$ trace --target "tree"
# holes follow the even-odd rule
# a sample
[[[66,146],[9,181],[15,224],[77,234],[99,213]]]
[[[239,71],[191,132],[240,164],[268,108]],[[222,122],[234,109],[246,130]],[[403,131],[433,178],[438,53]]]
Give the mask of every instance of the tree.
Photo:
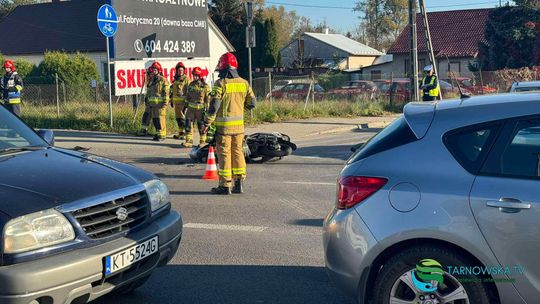
[[[492,11],[486,24],[485,36],[486,42],[480,44],[480,52],[479,57],[481,66],[483,70],[496,70],[506,68],[513,68],[528,67],[540,65],[540,50],[537,45],[540,45],[540,9],[527,5],[522,6],[506,6],[498,8]]]
[[[278,40],[278,35],[277,33],[274,19],[266,19],[264,25],[265,38],[264,43],[264,54],[263,58],[264,58],[263,66],[268,67],[272,67],[276,66],[278,59],[278,55],[280,51]]]
[[[23,5],[34,4],[38,3],[47,2],[48,1],[38,0],[0,0],[0,20],[1,20],[5,17],[18,6]]]
[[[264,9],[263,15],[265,19],[274,19],[274,26],[276,30],[279,48],[286,46],[290,41],[293,36],[294,30],[298,27],[301,17],[297,15],[296,11],[286,11],[284,6],[272,6]]]
[[[391,44],[399,35],[407,23],[408,17],[408,0],[359,0],[356,4],[354,11],[362,13],[361,20],[361,25],[365,30],[364,42],[369,45],[377,49],[381,49],[388,48]]]
[[[514,1],[517,6],[528,7],[533,7],[540,8],[540,0],[514,0]]]

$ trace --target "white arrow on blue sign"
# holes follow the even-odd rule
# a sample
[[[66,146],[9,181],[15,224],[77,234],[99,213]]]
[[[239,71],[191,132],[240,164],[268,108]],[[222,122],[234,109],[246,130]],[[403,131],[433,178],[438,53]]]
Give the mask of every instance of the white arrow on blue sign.
[[[117,15],[114,9],[111,5],[106,4],[101,6],[98,12],[97,17],[97,23],[99,28],[103,35],[107,37],[112,37],[116,33],[118,26],[118,20]]]

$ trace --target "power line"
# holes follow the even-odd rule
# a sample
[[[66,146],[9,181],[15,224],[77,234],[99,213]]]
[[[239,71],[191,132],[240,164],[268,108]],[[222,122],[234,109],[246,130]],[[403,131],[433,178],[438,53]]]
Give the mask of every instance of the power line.
[[[314,5],[298,4],[282,2],[270,1],[266,1],[267,4],[281,5],[285,6],[302,7],[308,8],[331,9],[337,9],[352,10],[356,8],[354,7],[334,6]],[[462,7],[491,4],[494,5],[498,4],[500,1],[496,0],[498,1],[480,2],[464,4],[445,5],[433,6],[428,6],[429,9],[443,8]]]

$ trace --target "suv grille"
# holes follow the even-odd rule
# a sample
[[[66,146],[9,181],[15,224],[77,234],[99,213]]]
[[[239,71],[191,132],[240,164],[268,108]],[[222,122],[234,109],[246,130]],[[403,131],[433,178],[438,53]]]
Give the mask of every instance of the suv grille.
[[[84,232],[92,239],[98,239],[126,232],[143,224],[149,215],[145,191],[87,208],[77,210],[71,213],[81,226]],[[127,217],[119,211],[121,207],[127,209]]]

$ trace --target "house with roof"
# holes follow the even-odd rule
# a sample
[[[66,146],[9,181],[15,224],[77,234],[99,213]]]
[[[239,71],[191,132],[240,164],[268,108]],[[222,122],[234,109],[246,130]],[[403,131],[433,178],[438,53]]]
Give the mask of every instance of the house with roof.
[[[87,0],[81,1],[74,0],[70,1],[54,1],[46,3],[19,6],[0,22],[0,51],[7,59],[25,59],[36,65],[42,63],[45,51],[64,51],[68,53],[80,52],[86,54],[95,62],[102,79],[106,80],[107,70],[106,40],[99,30],[96,23],[96,15],[100,6],[108,2],[107,0]],[[220,56],[225,52],[234,51],[233,46],[213,22],[208,17],[210,52],[210,63],[217,63]]]
[[[327,67],[327,68],[344,70],[355,69],[371,65],[377,57],[384,54],[377,50],[349,38],[340,34],[329,34],[327,29],[325,33],[313,33],[307,32],[303,34],[297,39],[292,40],[290,43],[280,50],[281,57],[281,61],[284,67],[294,68]]]
[[[449,78],[449,71],[462,76],[472,76],[472,72],[468,69],[470,65],[477,66],[477,59],[480,49],[480,43],[485,41],[485,35],[486,23],[490,13],[494,9],[471,9],[465,10],[433,12],[428,12],[428,19],[436,62],[440,78]],[[364,78],[374,75],[384,75],[383,78],[398,77],[407,77],[410,70],[410,31],[407,26],[401,33],[387,52],[393,59],[389,62],[377,63],[367,68],[361,70]],[[421,14],[417,14],[416,19],[417,23],[418,63],[420,72],[430,62],[425,34],[425,27]]]

